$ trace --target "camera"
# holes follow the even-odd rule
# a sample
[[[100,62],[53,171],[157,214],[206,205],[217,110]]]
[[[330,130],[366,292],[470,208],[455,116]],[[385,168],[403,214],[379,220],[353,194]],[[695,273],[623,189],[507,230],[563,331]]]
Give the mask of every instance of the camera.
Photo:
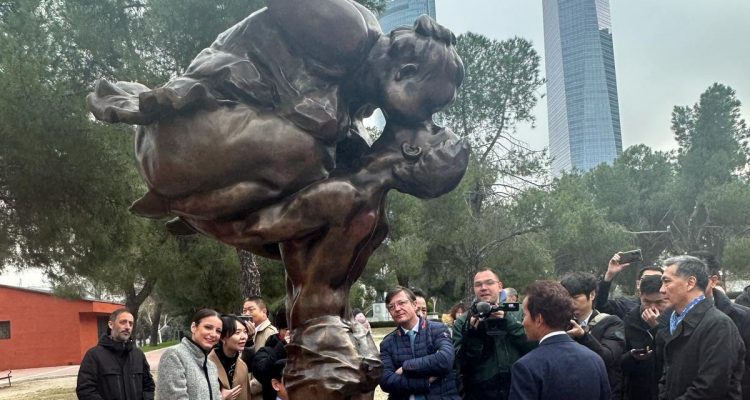
[[[475,300],[471,307],[471,311],[472,315],[482,321],[489,318],[493,313],[500,311],[508,312],[511,311],[517,311],[521,308],[519,303],[503,303],[499,305],[493,305],[487,302]]]
[[[642,253],[640,249],[624,252],[617,253],[620,255],[619,264],[624,264],[631,263],[637,261],[643,261]]]
[[[252,322],[252,316],[249,316],[241,315],[237,317],[239,318],[239,319],[245,322]]]

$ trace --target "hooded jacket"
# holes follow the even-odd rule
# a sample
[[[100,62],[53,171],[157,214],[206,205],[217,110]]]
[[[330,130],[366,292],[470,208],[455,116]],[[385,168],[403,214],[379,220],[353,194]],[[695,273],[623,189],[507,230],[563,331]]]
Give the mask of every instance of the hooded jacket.
[[[105,335],[100,338],[98,345],[87,351],[81,363],[78,374],[76,392],[79,400],[154,400],[154,382],[150,372],[150,368],[143,352],[135,347],[133,341],[121,342],[114,341],[110,336]]]

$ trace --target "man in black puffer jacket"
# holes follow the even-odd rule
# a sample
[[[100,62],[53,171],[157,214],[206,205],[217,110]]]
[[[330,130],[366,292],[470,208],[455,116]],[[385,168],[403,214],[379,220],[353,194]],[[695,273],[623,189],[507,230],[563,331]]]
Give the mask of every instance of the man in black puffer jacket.
[[[114,311],[110,316],[108,324],[111,333],[101,337],[98,345],[90,349],[83,358],[78,375],[76,391],[79,400],[153,400],[155,388],[149,365],[143,352],[134,346],[134,342],[130,338],[134,322],[133,315],[125,308]]]

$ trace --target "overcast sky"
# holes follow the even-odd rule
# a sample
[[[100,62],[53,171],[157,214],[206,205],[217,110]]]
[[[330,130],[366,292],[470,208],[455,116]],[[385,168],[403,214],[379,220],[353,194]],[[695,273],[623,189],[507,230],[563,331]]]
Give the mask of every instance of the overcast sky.
[[[750,0],[610,0],[610,5],[623,143],[624,147],[641,143],[663,151],[676,147],[670,128],[671,109],[676,105],[692,105],[698,101],[700,94],[715,81],[731,86],[743,104],[742,111],[743,118],[750,120]],[[499,40],[520,36],[530,40],[540,55],[544,57],[542,0],[436,0],[437,20],[458,34],[471,31]],[[548,146],[546,97],[536,109],[537,124],[535,130],[524,126],[518,134],[536,149]]]

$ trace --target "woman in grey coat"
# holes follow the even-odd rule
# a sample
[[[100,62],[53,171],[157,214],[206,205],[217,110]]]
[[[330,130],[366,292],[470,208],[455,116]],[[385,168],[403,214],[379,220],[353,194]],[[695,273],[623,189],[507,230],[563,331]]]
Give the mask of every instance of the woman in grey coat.
[[[191,329],[192,334],[191,338],[183,338],[180,344],[166,350],[159,361],[156,395],[158,400],[221,400],[221,396],[218,381],[218,372],[215,364],[208,360],[208,355],[219,340],[222,329],[222,320],[216,311],[208,309],[202,309],[192,318]]]

